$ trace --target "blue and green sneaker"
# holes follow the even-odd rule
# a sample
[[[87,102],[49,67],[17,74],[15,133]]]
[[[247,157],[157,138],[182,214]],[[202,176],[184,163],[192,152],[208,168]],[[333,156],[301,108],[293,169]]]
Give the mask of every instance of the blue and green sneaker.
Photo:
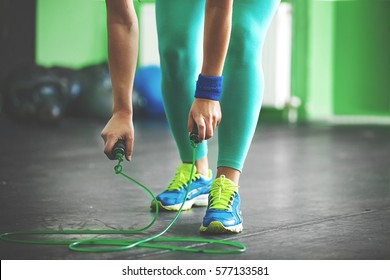
[[[209,195],[208,207],[201,226],[200,228],[200,232],[205,233],[238,233],[243,230],[242,219],[240,207],[240,197],[238,193],[238,187],[229,179],[222,175],[221,177],[217,178],[213,181]]]
[[[177,171],[172,181],[165,191],[156,196],[158,203],[160,209],[171,211],[178,211],[183,203],[187,189],[188,184],[191,173],[192,164],[184,163],[177,167]],[[187,198],[182,209],[183,210],[188,210],[192,208],[192,206],[208,206],[208,196],[212,180],[212,172],[209,170],[208,178],[196,173],[196,167],[194,167],[194,172]],[[150,208],[155,209],[155,202],[153,201]]]

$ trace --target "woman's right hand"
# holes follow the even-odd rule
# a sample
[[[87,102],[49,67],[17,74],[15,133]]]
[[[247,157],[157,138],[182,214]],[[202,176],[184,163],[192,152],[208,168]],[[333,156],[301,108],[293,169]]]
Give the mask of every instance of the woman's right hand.
[[[114,113],[100,134],[103,139],[105,144],[104,151],[108,158],[112,160],[116,157],[112,154],[112,150],[116,142],[121,139],[125,140],[126,149],[125,153],[125,157],[128,161],[131,160],[132,151],[133,151],[134,134],[134,130],[132,117],[132,113],[125,113],[121,112],[117,113]]]

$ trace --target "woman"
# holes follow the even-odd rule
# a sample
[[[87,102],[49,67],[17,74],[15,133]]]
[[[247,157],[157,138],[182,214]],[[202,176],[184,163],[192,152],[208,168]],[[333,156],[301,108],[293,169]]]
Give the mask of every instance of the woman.
[[[192,148],[187,135],[197,125],[200,143],[197,148],[196,171],[192,179],[191,188],[184,209],[189,209],[194,205],[208,206],[200,230],[201,232],[222,233],[237,233],[243,230],[238,189],[239,179],[256,126],[260,111],[263,87],[261,61],[261,52],[266,31],[280,0],[196,0],[156,0],[156,14],[162,77],[162,89],[164,105],[168,121],[178,149],[182,163],[178,166],[176,174],[167,189],[157,196],[160,208],[167,210],[178,210],[183,202],[190,173],[192,154]],[[131,157],[133,134],[131,113],[120,114],[124,107],[124,112],[131,112],[130,90],[133,76],[127,79],[112,69],[121,69],[120,51],[130,49],[128,43],[131,28],[127,29],[127,36],[119,36],[120,32],[113,32],[115,26],[110,20],[116,15],[125,13],[114,9],[110,10],[111,1],[107,0],[109,40],[109,62],[113,85],[114,105],[113,116],[103,131],[102,135],[105,142],[105,153],[111,158],[110,152],[114,143],[121,138],[126,140],[127,150],[126,159]],[[217,173],[214,179],[208,167],[207,148],[207,139],[212,137],[218,125],[218,154]],[[197,50],[203,34],[203,64],[199,65]],[[125,18],[134,18],[131,3],[127,2],[127,12]],[[123,72],[130,70],[122,67]],[[201,65],[201,73],[197,73]],[[125,23],[130,21],[122,19]],[[119,105],[124,100],[124,104]]]

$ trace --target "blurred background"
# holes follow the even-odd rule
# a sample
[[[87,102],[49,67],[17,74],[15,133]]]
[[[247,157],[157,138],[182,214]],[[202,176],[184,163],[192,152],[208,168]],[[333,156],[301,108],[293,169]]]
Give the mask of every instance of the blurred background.
[[[390,124],[390,2],[385,0],[283,0],[269,30],[263,53],[263,62],[266,80],[261,121],[314,122]],[[2,97],[0,114],[24,121],[36,119],[40,122],[56,122],[67,116],[88,117],[107,120],[111,112],[111,100],[110,83],[107,65],[107,39],[104,1],[86,0],[53,1],[49,0],[0,0],[0,76]],[[154,0],[135,1],[140,24],[140,51],[134,96],[136,114],[149,118],[164,118],[159,86],[160,77],[154,14]]]

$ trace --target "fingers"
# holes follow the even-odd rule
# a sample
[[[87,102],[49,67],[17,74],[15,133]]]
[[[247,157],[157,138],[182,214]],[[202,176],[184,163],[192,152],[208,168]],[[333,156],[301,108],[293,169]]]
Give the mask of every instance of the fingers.
[[[112,151],[115,144],[119,139],[119,137],[111,136],[103,136],[102,134],[102,137],[105,143],[104,150],[104,152],[109,159],[113,160],[115,159],[115,155],[113,155]]]
[[[115,145],[120,139],[124,140],[125,144],[125,155],[124,155],[127,160],[130,160],[133,151],[134,131],[131,115],[127,114],[123,114],[117,113],[113,115],[104,128],[101,133],[101,137],[103,138],[104,142],[104,152],[108,158],[112,160],[116,159],[116,155],[113,155],[112,151]]]
[[[216,129],[220,122],[220,118],[216,116],[214,116],[212,120],[212,124],[213,130],[217,130]]]
[[[194,132],[194,128],[196,124],[193,118],[192,117],[191,113],[190,112],[188,119],[188,125],[187,123],[188,130],[190,134],[193,132]],[[196,133],[197,135],[197,130]]]
[[[204,141],[202,140],[207,140],[213,137],[214,130],[215,130],[217,126],[217,122],[208,121],[202,117],[200,117],[196,119],[196,120],[192,118],[189,118],[188,129],[190,133],[194,132],[195,130],[195,124],[197,128],[197,133],[199,141],[200,142]]]
[[[103,138],[105,144],[104,148],[104,152],[109,159],[114,160],[116,159],[115,155],[112,152],[115,145],[118,141],[119,140],[124,138],[122,137],[111,135],[109,136],[102,134],[102,138]],[[131,138],[126,138],[125,141],[125,147],[126,145],[125,152],[125,156],[126,160],[130,161],[133,150],[133,139]]]
[[[196,121],[197,126],[198,130],[199,142],[201,142],[206,139],[206,126],[203,118],[198,118]]]
[[[125,157],[128,162],[129,160],[130,162],[132,153],[133,145],[133,139],[126,138],[128,139],[125,140],[126,146]]]

